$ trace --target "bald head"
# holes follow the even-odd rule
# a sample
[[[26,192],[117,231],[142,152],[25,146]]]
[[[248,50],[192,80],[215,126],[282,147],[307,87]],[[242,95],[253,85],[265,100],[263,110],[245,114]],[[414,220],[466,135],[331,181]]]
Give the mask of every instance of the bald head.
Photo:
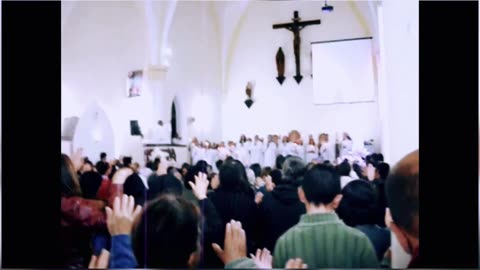
[[[418,237],[419,199],[419,190],[418,186],[419,176],[419,151],[417,150],[406,156],[396,164],[386,182],[386,195],[392,218],[396,225],[404,229],[413,236]]]

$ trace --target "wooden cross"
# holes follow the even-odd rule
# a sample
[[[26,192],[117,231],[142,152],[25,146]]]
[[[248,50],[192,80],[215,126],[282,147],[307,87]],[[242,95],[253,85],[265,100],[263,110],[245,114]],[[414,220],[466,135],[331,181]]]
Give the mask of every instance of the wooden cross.
[[[293,22],[292,23],[278,24],[273,25],[273,29],[285,28],[288,30],[293,32],[294,36],[294,40],[293,42],[295,58],[296,68],[296,74],[294,78],[297,82],[299,84],[303,77],[300,73],[300,31],[305,27],[309,25],[320,24],[321,22],[320,20],[302,21],[298,15],[298,11],[294,11],[294,17],[292,18]]]

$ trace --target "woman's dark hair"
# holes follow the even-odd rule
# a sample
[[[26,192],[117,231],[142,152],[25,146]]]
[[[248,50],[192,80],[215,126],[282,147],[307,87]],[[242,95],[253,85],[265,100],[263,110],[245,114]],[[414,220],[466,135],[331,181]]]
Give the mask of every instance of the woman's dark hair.
[[[283,166],[283,162],[284,163],[286,158],[282,155],[278,155],[280,156],[277,156],[275,163],[276,164],[276,168],[280,170],[282,170]]]
[[[352,166],[353,171],[358,175],[359,179],[367,179],[363,176],[363,172],[362,169],[360,165],[356,163],[355,162]]]
[[[148,168],[152,170],[153,170],[153,162],[151,161],[147,161],[145,166],[147,167],[145,168]]]
[[[183,163],[181,169],[187,169],[187,170],[191,167],[190,164],[186,163]]]
[[[221,170],[220,169],[223,164],[223,160],[219,159],[220,160],[217,160],[215,164],[217,169],[217,170]]]
[[[125,194],[129,196],[133,196],[135,200],[135,204],[143,206],[145,202],[147,194],[147,190],[143,181],[137,173],[134,173],[129,176],[128,176],[123,185],[123,189],[124,193]]]
[[[278,169],[277,169],[270,171],[270,176],[272,177],[272,181],[277,187],[282,181],[282,171]]]
[[[130,157],[124,157],[123,160],[123,165],[124,167],[128,167],[130,166],[132,162],[132,158]]]
[[[107,156],[108,155],[104,152],[103,151],[100,155],[100,160],[102,160],[106,158]]]
[[[221,168],[219,175],[220,184],[218,189],[221,190],[237,191],[244,192],[252,191],[247,177],[245,168],[241,162],[237,160],[230,161],[225,161]]]
[[[272,168],[267,166],[268,167],[264,167],[262,171],[260,176],[263,177],[267,176],[268,174],[269,176],[272,171]]]
[[[189,168],[189,169],[186,175],[183,180],[184,180],[184,187],[189,190],[191,190],[191,188],[189,184],[190,181],[194,183],[195,183],[195,176],[200,172],[207,174],[208,173],[207,168],[207,163],[204,161],[200,161],[194,166]]]
[[[298,182],[305,173],[306,171],[306,165],[302,158],[291,156],[286,159],[283,165],[282,172],[282,181],[285,183],[298,183]]]
[[[382,179],[386,180],[388,176],[390,171],[390,167],[388,163],[387,163],[382,162],[378,164],[376,168],[379,174],[381,180]]]
[[[260,177],[262,170],[260,164],[256,163],[254,165],[253,163],[250,167],[254,173],[255,175],[255,177]]]
[[[200,215],[198,208],[193,204],[187,200],[181,197],[170,195],[165,195],[148,203],[141,216],[137,220],[132,233],[132,245],[139,267],[146,268],[188,268],[188,263],[190,255],[199,249]]]
[[[92,171],[88,172],[86,172],[80,176],[80,185],[84,199],[95,199],[102,182],[102,175],[96,172]]]
[[[100,161],[101,162],[97,162],[96,167],[97,172],[101,175],[105,175],[105,174],[108,170],[110,168],[110,164],[108,162],[104,162]]]
[[[70,158],[66,154],[61,154],[61,194],[68,197],[73,196],[81,196],[81,190],[78,178],[78,175]]]
[[[342,190],[342,194],[343,196],[339,206],[336,211],[339,216],[345,223],[347,225],[352,227],[360,225],[364,225],[375,224],[376,222],[377,205],[378,199],[376,191],[370,183],[362,180],[354,180],[347,184]]]
[[[351,167],[348,161],[349,160],[345,160],[337,166],[337,172],[338,172],[340,176],[349,176],[351,171]]]

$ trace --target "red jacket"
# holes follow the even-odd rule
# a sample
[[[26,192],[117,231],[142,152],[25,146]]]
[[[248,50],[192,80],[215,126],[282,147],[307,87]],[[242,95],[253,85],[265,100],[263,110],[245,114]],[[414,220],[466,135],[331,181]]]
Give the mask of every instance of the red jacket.
[[[67,197],[62,194],[61,199],[61,228],[60,232],[63,250],[63,256],[62,256],[64,267],[85,268],[88,266],[89,259],[91,255],[90,239],[92,234],[99,232],[107,233],[105,207],[107,203],[101,200],[90,200],[77,196]],[[123,189],[122,185],[111,184],[108,193],[108,204],[111,205],[115,197],[123,195]]]

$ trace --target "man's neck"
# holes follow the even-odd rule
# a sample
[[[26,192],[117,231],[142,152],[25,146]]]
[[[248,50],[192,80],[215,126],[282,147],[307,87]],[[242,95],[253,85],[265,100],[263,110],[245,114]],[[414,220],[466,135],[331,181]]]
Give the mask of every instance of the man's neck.
[[[319,214],[334,213],[335,211],[335,210],[332,206],[328,205],[322,205],[324,204],[316,205],[312,204],[314,203],[308,203],[310,204],[306,204],[307,215],[308,214]]]

